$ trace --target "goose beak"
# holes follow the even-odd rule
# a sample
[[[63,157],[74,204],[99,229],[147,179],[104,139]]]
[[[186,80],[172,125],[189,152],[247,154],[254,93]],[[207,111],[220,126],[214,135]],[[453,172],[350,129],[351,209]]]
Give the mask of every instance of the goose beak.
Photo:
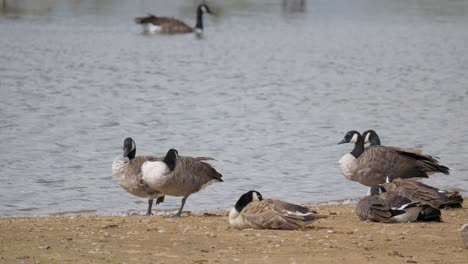
[[[123,157],[127,157],[130,152],[130,149],[128,148],[124,148],[123,153]]]
[[[338,144],[342,144],[347,143],[345,138],[344,140],[343,138],[343,140],[338,143]]]

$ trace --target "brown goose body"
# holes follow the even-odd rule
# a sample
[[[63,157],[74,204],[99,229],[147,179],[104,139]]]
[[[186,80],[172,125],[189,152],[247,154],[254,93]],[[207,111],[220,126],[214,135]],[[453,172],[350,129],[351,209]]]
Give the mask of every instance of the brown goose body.
[[[148,185],[141,181],[142,175],[141,167],[146,162],[152,162],[162,160],[161,158],[150,156],[136,156],[136,145],[132,138],[127,138],[124,142],[124,152],[123,156],[114,159],[112,167],[112,174],[122,188],[129,193],[136,196],[148,199],[148,204],[147,215],[150,215],[153,203],[153,199],[157,198],[156,205],[164,201],[164,195],[163,193],[148,186]]]
[[[463,197],[457,192],[452,192],[441,190],[437,188],[430,186],[420,182],[413,179],[396,179],[391,182],[383,184],[386,190],[390,191],[395,192],[403,196],[408,198],[413,201],[417,201],[426,204],[428,204],[436,208],[462,208],[463,201]]]
[[[200,35],[203,31],[203,14],[206,13],[213,14],[209,8],[206,4],[200,4],[197,8],[197,16],[196,25],[193,27],[189,26],[185,23],[175,18],[170,17],[166,17],[156,16],[150,13],[148,16],[135,18],[135,22],[142,25],[144,33],[153,33],[157,32],[161,34],[179,34],[190,33],[194,32]]]
[[[441,172],[445,174],[449,174],[449,169],[443,165],[439,165],[438,161],[431,156],[419,154],[413,151],[408,151],[398,148],[375,145],[364,149],[364,142],[361,135],[356,131],[349,131],[340,143],[355,143],[355,147],[352,152],[347,154],[341,158],[339,162],[344,176],[349,179],[360,183],[367,186],[382,184],[386,182],[387,177],[392,179],[401,178],[428,178],[428,173]]]
[[[177,34],[190,33],[194,32],[194,28],[190,27],[185,23],[177,19],[169,17],[158,17],[151,14],[145,17],[140,17],[135,19],[136,23],[144,25],[147,24],[151,24],[158,27],[159,33],[164,34]],[[144,31],[149,31],[148,29]]]
[[[262,199],[260,194],[255,191],[250,191],[242,196],[231,211],[229,215],[229,221],[232,226],[238,229],[244,229],[248,228],[259,229],[275,229],[292,230],[302,228],[311,222],[317,219],[327,217],[323,215],[319,215],[314,211],[302,206],[275,199]]]
[[[356,159],[354,164],[350,169],[355,178],[362,179],[360,182],[368,186],[385,182],[387,177],[396,178],[428,178],[428,172],[439,172],[448,173],[448,169],[445,167],[441,167],[436,160],[428,156],[406,151],[401,149],[382,146],[373,146],[368,148]]]
[[[137,156],[136,158],[130,159],[123,157],[119,157],[114,160],[113,170],[113,174],[116,179],[121,187],[129,193],[139,197],[151,199],[158,197],[162,193],[158,191],[153,189],[146,184],[141,181],[142,174],[141,173],[141,167],[144,162],[149,161],[159,161],[163,159],[161,158],[150,156]]]
[[[356,214],[358,215],[359,219],[364,221],[366,220],[378,222],[382,222],[387,223],[392,221],[390,220],[392,216],[391,208],[385,200],[378,195],[372,195],[361,198],[356,206]]]
[[[199,191],[208,185],[214,182],[223,182],[222,175],[215,170],[211,165],[202,161],[207,160],[213,160],[212,158],[204,157],[190,157],[178,156],[178,152],[174,149],[170,149],[162,161],[147,162],[142,165],[142,181],[144,182],[152,188],[161,192],[167,195],[176,196],[183,196],[181,206],[178,212],[175,216],[180,216],[186,200],[191,194]]]
[[[214,160],[211,158],[198,158],[182,156],[177,156],[175,169],[156,182],[151,181],[151,186],[156,189],[168,195],[175,196],[187,196],[200,190],[212,182],[221,181],[221,175],[209,164],[202,160]]]
[[[412,201],[409,199],[394,192],[384,192],[379,194],[374,191],[377,188],[381,188],[374,185],[371,189],[371,194],[361,199],[356,206],[356,213],[361,220],[365,220],[388,223],[397,222],[431,221],[441,221],[440,216],[441,215],[439,210],[429,205]]]

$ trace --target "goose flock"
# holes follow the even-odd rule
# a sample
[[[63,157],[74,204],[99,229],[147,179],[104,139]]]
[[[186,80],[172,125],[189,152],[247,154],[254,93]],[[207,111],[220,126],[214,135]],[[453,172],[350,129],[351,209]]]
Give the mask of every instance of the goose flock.
[[[353,130],[347,132],[339,144],[348,143],[354,143],[353,151],[344,155],[339,161],[339,165],[344,176],[348,179],[370,187],[369,195],[363,198],[357,203],[356,212],[360,219],[385,223],[392,222],[441,221],[441,209],[448,208],[462,208],[463,198],[458,192],[450,192],[427,185],[418,181],[419,178],[426,178],[435,173],[449,174],[449,168],[440,164],[437,159],[432,156],[423,153],[418,149],[405,149],[397,147],[381,145],[379,135],[373,130],[367,130],[362,135],[357,131]],[[367,148],[363,145],[370,144]]]
[[[437,172],[448,174],[449,168],[440,164],[437,159],[417,149],[407,149],[381,145],[379,137],[374,130],[365,131],[362,135],[354,130],[347,132],[339,144],[354,143],[354,149],[339,160],[339,165],[345,178],[370,187],[369,194],[361,199],[356,206],[356,213],[359,219],[386,223],[399,222],[432,221],[441,222],[441,209],[452,208],[462,208],[463,198],[459,193],[441,190],[418,181],[419,178],[426,178]],[[151,214],[153,199],[157,199],[156,204],[162,203],[166,195],[182,197],[181,205],[174,217],[181,216],[187,198],[212,183],[223,182],[222,175],[207,161],[214,161],[212,157],[199,157],[179,156],[178,150],[170,149],[164,157],[144,156],[136,156],[136,142],[130,137],[123,141],[123,155],[115,158],[112,167],[112,174],[122,188],[132,195],[148,199],[147,215]],[[301,229],[314,220],[327,217],[306,207],[274,199],[264,199],[258,190],[250,190],[240,196],[229,214],[228,220],[231,226],[238,229],[252,228],[259,229]],[[369,142],[370,146],[365,147]]]
[[[448,208],[463,208],[463,198],[459,193],[442,190],[418,181],[437,173],[449,174],[449,168],[439,163],[438,159],[415,148],[403,148],[382,145],[378,134],[373,130],[368,130],[361,134],[355,130],[350,130],[338,144],[352,143],[354,147],[351,152],[345,154],[338,162],[341,172],[346,179],[370,187],[368,195],[360,199],[356,205],[356,214],[360,220],[387,223],[425,221],[442,222],[442,210]],[[223,182],[221,174],[207,162],[215,159],[208,157],[198,157],[180,156],[177,150],[171,149],[162,157],[146,156],[136,156],[136,142],[131,138],[125,138],[123,148],[123,155],[115,158],[112,167],[112,174],[122,188],[132,195],[148,199],[147,215],[151,215],[154,198],[157,205],[163,202],[166,196],[182,197],[180,208],[174,216],[180,217],[187,199],[192,194],[198,192],[212,183]],[[315,220],[328,217],[306,207],[274,199],[264,199],[259,191],[251,190],[241,195],[230,212],[228,219],[230,225],[237,229],[253,228],[258,229],[283,229],[287,230],[300,229]],[[206,4],[200,4],[196,10],[196,23],[194,28],[175,18],[152,15],[135,18],[135,22],[143,27],[143,33],[177,34],[192,33],[203,34],[203,14],[214,14]],[[461,236],[468,248],[468,224],[459,229]]]

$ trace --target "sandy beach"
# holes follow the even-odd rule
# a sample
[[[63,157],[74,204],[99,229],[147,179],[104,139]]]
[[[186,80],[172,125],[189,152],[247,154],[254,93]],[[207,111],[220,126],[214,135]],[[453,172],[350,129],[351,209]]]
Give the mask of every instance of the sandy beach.
[[[386,224],[360,221],[355,214],[354,205],[312,206],[312,208],[322,214],[328,214],[329,218],[318,220],[302,230],[296,231],[266,230],[244,230],[240,231],[230,227],[227,220],[227,211],[204,213],[196,213],[185,212],[181,218],[176,219],[164,216],[84,216],[17,218],[0,218],[0,263],[312,263],[465,263],[468,258],[468,249],[464,248],[458,230],[463,223],[468,223],[468,208],[443,210],[443,223],[418,223]]]

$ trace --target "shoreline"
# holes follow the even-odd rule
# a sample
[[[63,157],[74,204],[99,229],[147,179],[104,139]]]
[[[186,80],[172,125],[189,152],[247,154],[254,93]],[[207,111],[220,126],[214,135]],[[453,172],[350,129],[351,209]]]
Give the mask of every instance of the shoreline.
[[[31,217],[12,217],[0,218],[0,263],[137,263],[305,263],[346,262],[350,264],[371,262],[390,263],[464,263],[468,257],[468,249],[464,248],[458,230],[463,224],[468,223],[468,208],[442,210],[442,223],[427,222],[423,223],[400,223],[388,224],[360,221],[354,211],[354,205],[322,205],[310,207],[321,214],[328,214],[328,218],[318,220],[301,230],[294,231],[272,230],[238,230],[229,226],[227,218],[228,210],[217,210],[196,213],[184,212],[181,218],[176,219],[165,216],[57,216]]]
[[[83,210],[69,211],[57,212],[41,215],[10,215],[0,216],[0,218],[30,218],[53,217],[63,217],[86,216],[100,216],[104,217],[109,216],[133,216],[144,215],[146,212],[146,210],[142,210],[138,211],[133,209],[129,211],[125,212],[119,212],[111,214],[101,213],[96,209],[81,209]],[[333,206],[331,205],[354,205],[358,202],[360,198],[348,198],[350,199],[331,200],[331,201],[311,203],[301,204],[302,205],[308,207]],[[161,207],[157,207],[152,210],[153,214],[157,216],[168,216],[176,212],[179,207],[167,208],[162,209]],[[192,214],[199,214],[215,212],[222,211],[227,211],[231,210],[232,206],[228,208],[204,209],[195,211],[185,210],[183,211]]]

